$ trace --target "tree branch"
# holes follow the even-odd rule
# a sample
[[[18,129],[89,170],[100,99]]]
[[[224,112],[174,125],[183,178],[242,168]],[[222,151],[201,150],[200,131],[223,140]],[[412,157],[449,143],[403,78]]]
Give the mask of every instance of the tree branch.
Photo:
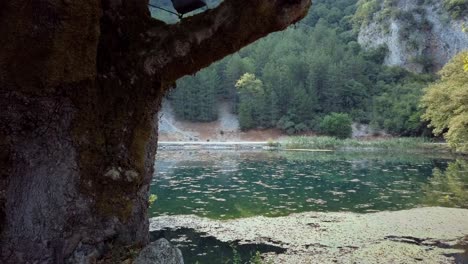
[[[216,61],[273,32],[282,30],[291,24],[297,22],[305,16],[311,4],[311,0],[226,0],[216,8],[185,19],[174,25],[165,25],[155,22],[155,26],[147,31],[147,43],[144,66],[146,73],[151,75],[158,74],[164,83],[171,83],[183,76],[192,74]]]

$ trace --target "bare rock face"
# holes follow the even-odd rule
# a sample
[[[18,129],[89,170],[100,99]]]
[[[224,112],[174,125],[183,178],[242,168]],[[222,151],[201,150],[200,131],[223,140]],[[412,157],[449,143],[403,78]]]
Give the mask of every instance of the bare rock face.
[[[182,264],[184,263],[181,251],[176,247],[171,244],[166,239],[163,238],[151,243],[142,250],[139,255],[135,261],[135,264]]]
[[[388,53],[384,63],[390,66],[400,66],[414,72],[432,71],[436,71],[442,68],[453,56],[462,51],[468,49],[468,32],[464,32],[468,24],[468,17],[464,16],[454,19],[445,9],[441,1],[434,1],[431,3],[419,3],[413,0],[398,0],[394,6],[390,7],[384,7],[383,5],[381,10],[375,14],[370,22],[361,26],[358,38],[358,42],[365,48],[375,48],[384,45],[388,46]]]

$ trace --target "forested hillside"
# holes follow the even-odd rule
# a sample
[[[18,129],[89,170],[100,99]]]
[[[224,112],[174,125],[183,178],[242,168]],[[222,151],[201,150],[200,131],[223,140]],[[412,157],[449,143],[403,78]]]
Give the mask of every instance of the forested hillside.
[[[186,77],[177,82],[177,88],[168,96],[179,119],[204,122],[217,120],[217,103],[227,100],[235,102],[232,111],[238,114],[241,130],[248,130],[254,128],[278,128],[289,134],[305,131],[323,131],[323,120],[333,118],[334,113],[342,113],[356,123],[369,124],[374,128],[383,129],[395,135],[430,135],[427,124],[421,121],[419,103],[424,88],[436,78],[432,73],[419,74],[410,72],[400,67],[383,66],[389,49],[384,45],[364,49],[358,42],[359,31],[356,27],[356,11],[362,12],[363,1],[351,0],[317,0],[306,18],[285,32],[273,34],[200,72],[196,76]],[[465,14],[455,8],[454,15]]]

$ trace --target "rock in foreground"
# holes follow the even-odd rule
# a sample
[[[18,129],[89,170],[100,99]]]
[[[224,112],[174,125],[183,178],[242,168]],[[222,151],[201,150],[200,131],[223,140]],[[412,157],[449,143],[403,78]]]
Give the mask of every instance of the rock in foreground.
[[[162,238],[150,244],[143,249],[135,260],[135,264],[184,264],[182,254],[180,250],[171,244],[166,239]]]

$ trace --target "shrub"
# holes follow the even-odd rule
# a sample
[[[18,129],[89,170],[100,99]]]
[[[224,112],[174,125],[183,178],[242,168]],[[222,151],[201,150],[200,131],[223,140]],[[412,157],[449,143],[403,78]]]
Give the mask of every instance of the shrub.
[[[280,145],[280,143],[270,138],[269,140],[268,138],[267,145],[268,147],[273,148],[278,148]]]
[[[449,12],[454,19],[458,19],[463,17],[464,16],[468,13],[468,1],[464,0],[444,0],[444,5],[445,9]]]
[[[285,149],[319,149],[332,150],[355,149],[368,149],[391,150],[396,150],[400,152],[404,150],[439,150],[444,150],[446,149],[439,145],[430,145],[428,141],[424,138],[409,137],[407,138],[393,138],[369,141],[353,139],[347,139],[341,140],[333,137],[321,136],[317,137],[297,136],[287,138],[283,145]]]
[[[354,24],[357,29],[363,25],[367,25],[372,19],[373,15],[380,9],[380,5],[378,1],[376,0],[359,0],[357,3],[357,9],[354,15],[353,20]]]
[[[345,142],[332,137],[321,136],[317,137],[297,136],[288,137],[284,145],[286,149],[328,149],[326,150],[337,149],[345,145]]]
[[[152,193],[149,197],[148,202],[149,203],[149,207],[150,207],[154,204],[157,199],[157,195],[153,194]]]
[[[352,132],[352,121],[348,114],[344,113],[332,113],[324,117],[320,125],[321,131],[326,134],[332,136],[343,139],[351,136]]]

